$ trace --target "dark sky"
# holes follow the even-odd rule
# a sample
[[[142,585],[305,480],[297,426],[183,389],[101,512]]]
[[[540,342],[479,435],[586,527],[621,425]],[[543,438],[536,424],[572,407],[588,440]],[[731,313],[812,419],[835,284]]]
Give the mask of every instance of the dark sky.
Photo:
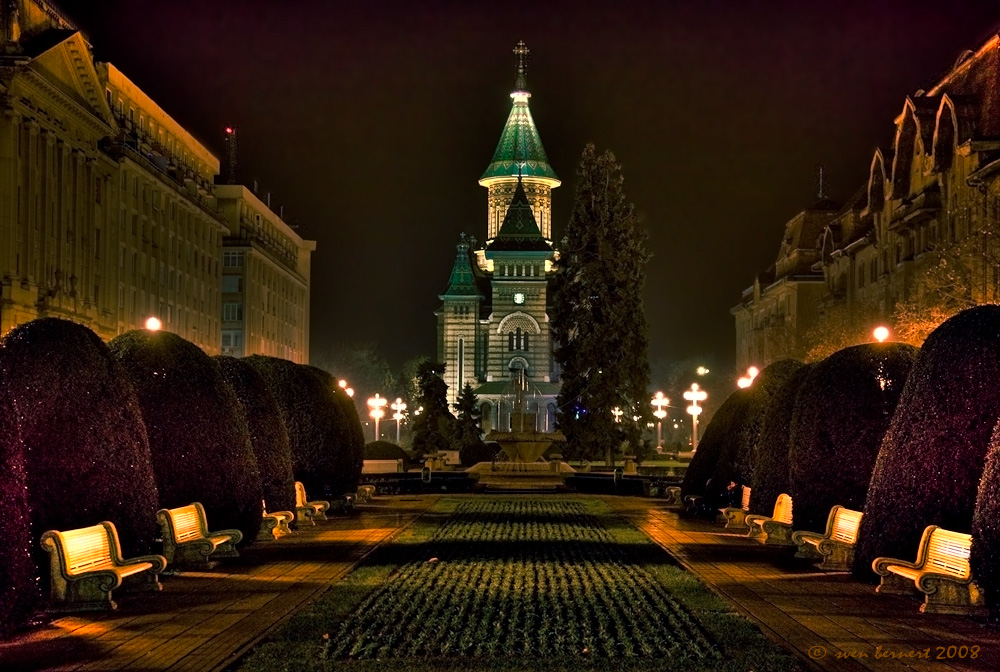
[[[319,241],[313,264],[311,348],[315,354],[339,340],[373,341],[394,368],[412,355],[434,355],[437,296],[447,281],[459,232],[485,237],[486,191],[476,183],[489,161],[510,108],[514,71],[513,44],[523,38],[531,50],[529,73],[532,112],[551,163],[564,185],[554,192],[554,236],[559,239],[572,207],[577,159],[587,141],[614,152],[624,166],[628,197],[635,202],[654,254],[647,273],[646,307],[654,372],[665,362],[698,356],[731,368],[736,334],[729,311],[756,274],[773,262],[785,222],[816,199],[817,165],[824,164],[829,196],[842,201],[864,183],[875,146],[889,147],[906,94],[933,84],[965,49],[975,49],[1000,27],[1000,4],[994,0],[692,0],[688,2],[421,2],[196,0],[63,0],[60,4],[88,35],[99,59],[111,61],[221,158],[223,126],[236,123],[240,132],[240,174],[245,184],[255,179],[303,236]]]

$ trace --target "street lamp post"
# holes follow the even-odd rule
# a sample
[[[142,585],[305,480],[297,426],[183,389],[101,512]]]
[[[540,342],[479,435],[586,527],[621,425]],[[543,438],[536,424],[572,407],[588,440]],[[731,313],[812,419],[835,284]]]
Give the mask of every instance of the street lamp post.
[[[685,400],[691,402],[691,405],[686,408],[687,412],[692,415],[692,452],[696,451],[698,440],[698,417],[702,411],[702,409],[699,403],[707,399],[707,393],[699,388],[698,383],[692,383],[690,390],[684,392],[683,396]]]
[[[624,412],[620,408],[616,407],[611,410],[611,412],[615,419],[615,423],[620,423],[620,419]]]
[[[407,406],[399,397],[389,406],[394,412],[393,417],[396,421],[396,442],[398,446],[400,443],[400,426],[401,420],[405,417],[403,412],[406,410]]]
[[[383,408],[388,402],[388,400],[380,397],[377,392],[374,397],[367,400],[367,403],[370,409],[370,417],[372,417],[374,421],[374,440],[379,441],[379,421],[384,416],[385,412]]]
[[[739,378],[737,382],[739,388],[743,389],[749,387],[759,372],[759,368],[752,366],[747,369],[746,376]]]
[[[663,406],[669,405],[669,399],[663,395],[662,391],[658,391],[652,399],[651,404],[656,407],[654,415],[657,419],[657,446],[662,447],[662,420],[666,417],[667,412],[663,410]]]

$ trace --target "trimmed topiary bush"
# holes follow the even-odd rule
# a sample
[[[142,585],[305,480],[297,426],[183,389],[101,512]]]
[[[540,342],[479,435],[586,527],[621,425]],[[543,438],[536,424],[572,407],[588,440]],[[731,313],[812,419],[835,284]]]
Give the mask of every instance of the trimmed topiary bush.
[[[27,498],[27,475],[24,467],[23,448],[14,416],[15,410],[12,401],[4,392],[6,377],[0,365],[0,537],[3,541],[0,545],[0,639],[4,638],[26,623],[40,595],[38,572],[32,557],[32,539],[30,529],[30,516]]]
[[[17,422],[24,450],[34,555],[44,578],[48,576],[49,556],[36,542],[47,529],[65,530],[91,526],[108,519],[116,525],[125,556],[151,553],[158,533],[155,517],[158,499],[147,438],[141,412],[127,377],[102,340],[88,328],[65,319],[45,318],[25,323],[11,330],[2,341],[3,383],[17,410]]]
[[[362,465],[364,444],[359,420],[349,397],[335,385],[332,377],[318,369],[277,358],[255,355],[244,359],[261,374],[277,403],[289,435],[291,449],[293,474],[295,479],[302,482],[311,497],[338,497],[355,490]]]
[[[884,437],[919,349],[903,343],[872,343],[842,349],[813,366],[799,392],[790,434],[790,491],[793,501],[793,527],[797,530],[824,531],[831,507],[838,504],[857,510],[863,509],[873,468]]]
[[[750,387],[745,389],[748,399],[748,405],[742,423],[726,441],[718,458],[712,478],[713,482],[725,486],[732,482],[742,485],[749,484],[753,470],[753,459],[756,454],[755,448],[759,439],[764,417],[774,398],[784,385],[804,364],[796,360],[787,359],[770,364],[759,373]]]
[[[245,544],[256,538],[262,518],[261,482],[246,423],[234,392],[224,379],[216,362],[194,344],[173,333],[162,331],[135,330],[111,340],[109,347],[130,377],[145,421],[161,508],[174,508],[198,501],[204,505],[210,529],[237,528],[243,532]]]
[[[764,414],[759,438],[754,450],[755,454],[751,479],[751,495],[749,509],[751,513],[771,515],[779,494],[790,492],[789,471],[790,431],[798,393],[813,365],[807,364],[796,370],[775,395]]]
[[[854,573],[860,579],[875,580],[870,564],[875,557],[886,556],[908,559],[914,557],[922,530],[933,523],[957,532],[970,532],[978,485],[982,476],[987,448],[1000,411],[1000,305],[985,305],[965,310],[944,322],[928,336],[913,366],[875,464],[855,552]]]
[[[399,446],[387,441],[375,441],[367,443],[364,447],[364,460],[392,460],[403,459],[404,469],[409,463],[409,458],[406,452]]]
[[[977,584],[984,592],[988,605],[993,608],[1000,607],[1000,422],[992,434],[980,483],[973,517],[972,528],[973,541],[970,560],[973,574]]]
[[[706,427],[686,472],[681,486],[682,496],[695,495],[705,495],[707,482],[713,479],[713,485],[718,485],[713,478],[718,461],[727,443],[733,441],[740,435],[749,414],[753,409],[753,402],[748,389],[739,389],[732,393],[718,409]]]
[[[270,511],[294,511],[295,497],[290,442],[280,411],[263,378],[253,366],[242,360],[227,356],[215,356],[223,377],[233,390],[238,401],[248,428],[251,447],[255,457],[260,477],[262,495]]]

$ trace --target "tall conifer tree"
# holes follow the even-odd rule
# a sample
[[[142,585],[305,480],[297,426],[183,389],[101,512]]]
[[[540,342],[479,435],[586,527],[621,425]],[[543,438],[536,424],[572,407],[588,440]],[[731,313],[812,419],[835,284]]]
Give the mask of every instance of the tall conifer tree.
[[[447,386],[443,379],[446,364],[426,361],[419,364],[417,371],[417,384],[419,391],[418,403],[423,409],[413,422],[413,450],[419,455],[452,449],[455,419],[448,408],[447,397]]]
[[[553,286],[552,331],[556,346],[555,356],[562,369],[558,422],[568,441],[568,452],[587,458],[610,457],[624,439],[637,449],[642,427],[649,413],[648,395],[647,326],[642,299],[647,260],[646,235],[638,228],[633,204],[626,199],[621,166],[610,151],[598,156],[592,143],[587,145],[580,161],[575,206],[564,239]],[[616,423],[615,409],[622,411]]]

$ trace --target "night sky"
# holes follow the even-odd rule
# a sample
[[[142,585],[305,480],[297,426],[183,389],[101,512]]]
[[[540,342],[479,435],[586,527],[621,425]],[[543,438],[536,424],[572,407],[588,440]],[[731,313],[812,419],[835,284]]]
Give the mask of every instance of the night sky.
[[[700,0],[688,2],[293,2],[237,0],[64,0],[58,3],[89,37],[98,59],[111,61],[221,158],[224,126],[235,123],[240,133],[240,176],[245,185],[256,181],[303,236],[319,242],[313,261],[311,348],[315,356],[337,341],[373,341],[394,369],[414,355],[435,356],[435,311],[449,274],[460,231],[485,238],[486,190],[478,185],[510,109],[515,61],[510,49],[522,38],[531,50],[528,76],[532,113],[551,163],[564,184],[553,193],[554,238],[561,238],[574,198],[576,165],[585,142],[613,151],[624,166],[628,196],[635,203],[653,255],[648,271],[646,302],[654,380],[666,362],[699,357],[727,369],[733,366],[736,330],[729,311],[758,272],[774,262],[785,222],[817,199],[817,166],[824,165],[829,197],[842,201],[864,183],[875,147],[890,148],[905,96],[938,80],[965,49],[976,49],[1000,27],[1000,4],[995,1],[851,0]]]

